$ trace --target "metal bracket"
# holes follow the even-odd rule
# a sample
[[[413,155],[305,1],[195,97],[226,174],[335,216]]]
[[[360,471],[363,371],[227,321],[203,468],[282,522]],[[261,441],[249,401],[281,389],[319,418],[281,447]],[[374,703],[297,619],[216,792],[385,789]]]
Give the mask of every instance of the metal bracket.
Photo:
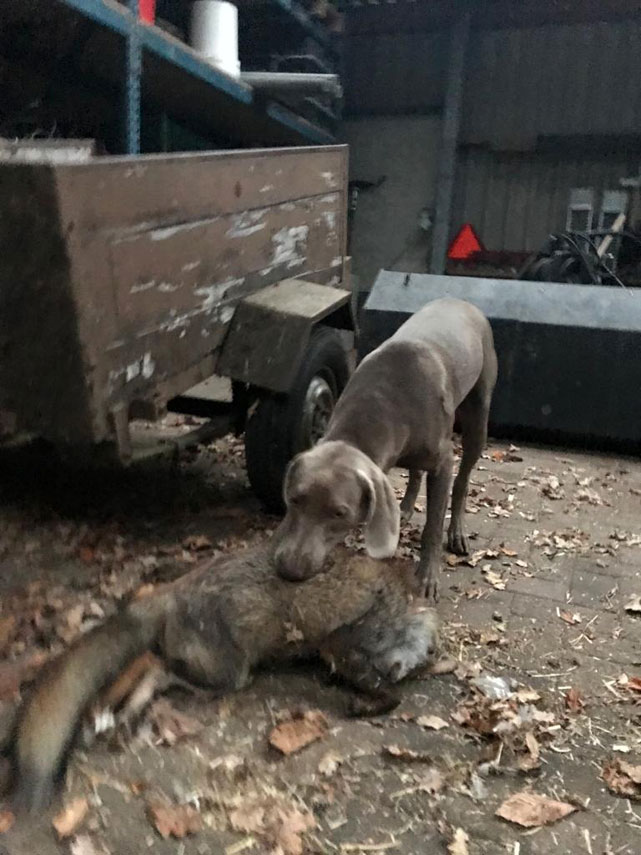
[[[219,375],[277,392],[287,392],[291,387],[297,374],[312,328],[315,324],[332,316],[339,328],[351,328],[350,291],[296,279],[289,279],[258,291],[239,303],[222,346],[216,370]]]

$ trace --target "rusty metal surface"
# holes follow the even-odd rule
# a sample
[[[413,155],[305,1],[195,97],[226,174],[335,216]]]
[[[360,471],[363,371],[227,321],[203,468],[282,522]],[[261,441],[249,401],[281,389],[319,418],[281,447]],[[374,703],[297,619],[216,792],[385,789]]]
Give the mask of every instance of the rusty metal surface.
[[[285,392],[290,389],[295,377],[313,325],[342,307],[348,305],[351,296],[349,291],[294,279],[289,279],[262,290],[244,300],[239,304],[221,350],[217,368],[218,374],[266,388],[276,392]]]
[[[17,410],[20,427],[32,431],[35,415],[38,431],[55,439],[67,420],[75,422],[74,432],[90,442],[114,439],[113,412],[145,402],[158,408],[215,371],[216,356],[239,300],[266,286],[293,276],[335,285],[342,281],[345,250],[346,147],[101,159],[79,165],[0,165],[0,214],[3,242],[10,249],[0,257],[0,279],[12,278],[11,300],[3,296],[3,362],[0,371],[0,407]],[[51,397],[47,389],[60,390],[61,365],[75,384],[73,392]],[[53,337],[45,349],[39,330]],[[55,320],[47,307],[55,305]]]

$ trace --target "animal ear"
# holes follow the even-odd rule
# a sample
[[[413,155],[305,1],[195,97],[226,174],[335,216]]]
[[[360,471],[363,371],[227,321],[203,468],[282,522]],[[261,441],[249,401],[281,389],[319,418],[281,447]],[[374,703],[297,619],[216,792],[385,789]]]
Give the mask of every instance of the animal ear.
[[[365,535],[365,546],[368,554],[374,558],[384,558],[393,556],[397,548],[400,532],[400,509],[390,481],[379,467],[372,463],[366,471],[360,469],[356,471],[363,486],[366,496]]]
[[[300,468],[302,454],[297,454],[290,462],[287,467],[283,483],[283,499],[286,505],[287,504],[289,495],[291,494],[291,488],[297,472]]]

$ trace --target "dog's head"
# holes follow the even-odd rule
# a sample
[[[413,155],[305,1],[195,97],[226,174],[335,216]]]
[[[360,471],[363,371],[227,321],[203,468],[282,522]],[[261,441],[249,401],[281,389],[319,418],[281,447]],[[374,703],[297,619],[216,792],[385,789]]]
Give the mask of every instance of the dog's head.
[[[322,569],[330,550],[358,525],[365,526],[365,544],[368,554],[375,558],[391,557],[398,543],[400,524],[400,511],[393,489],[386,475],[364,454],[354,447],[339,440],[321,443],[296,457],[289,466],[284,483],[284,497],[287,509],[286,515],[275,535],[274,559],[279,576],[292,580],[302,580],[312,577]]]

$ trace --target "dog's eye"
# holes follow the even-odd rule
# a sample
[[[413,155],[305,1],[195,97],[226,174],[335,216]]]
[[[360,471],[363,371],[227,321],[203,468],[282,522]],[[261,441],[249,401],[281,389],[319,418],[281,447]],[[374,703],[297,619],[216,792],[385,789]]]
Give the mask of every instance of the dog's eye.
[[[348,515],[349,511],[348,507],[343,506],[334,510],[334,517],[338,519],[343,519]]]
[[[302,496],[297,494],[289,497],[289,503],[290,505],[299,506],[302,504],[302,501],[303,497]]]

